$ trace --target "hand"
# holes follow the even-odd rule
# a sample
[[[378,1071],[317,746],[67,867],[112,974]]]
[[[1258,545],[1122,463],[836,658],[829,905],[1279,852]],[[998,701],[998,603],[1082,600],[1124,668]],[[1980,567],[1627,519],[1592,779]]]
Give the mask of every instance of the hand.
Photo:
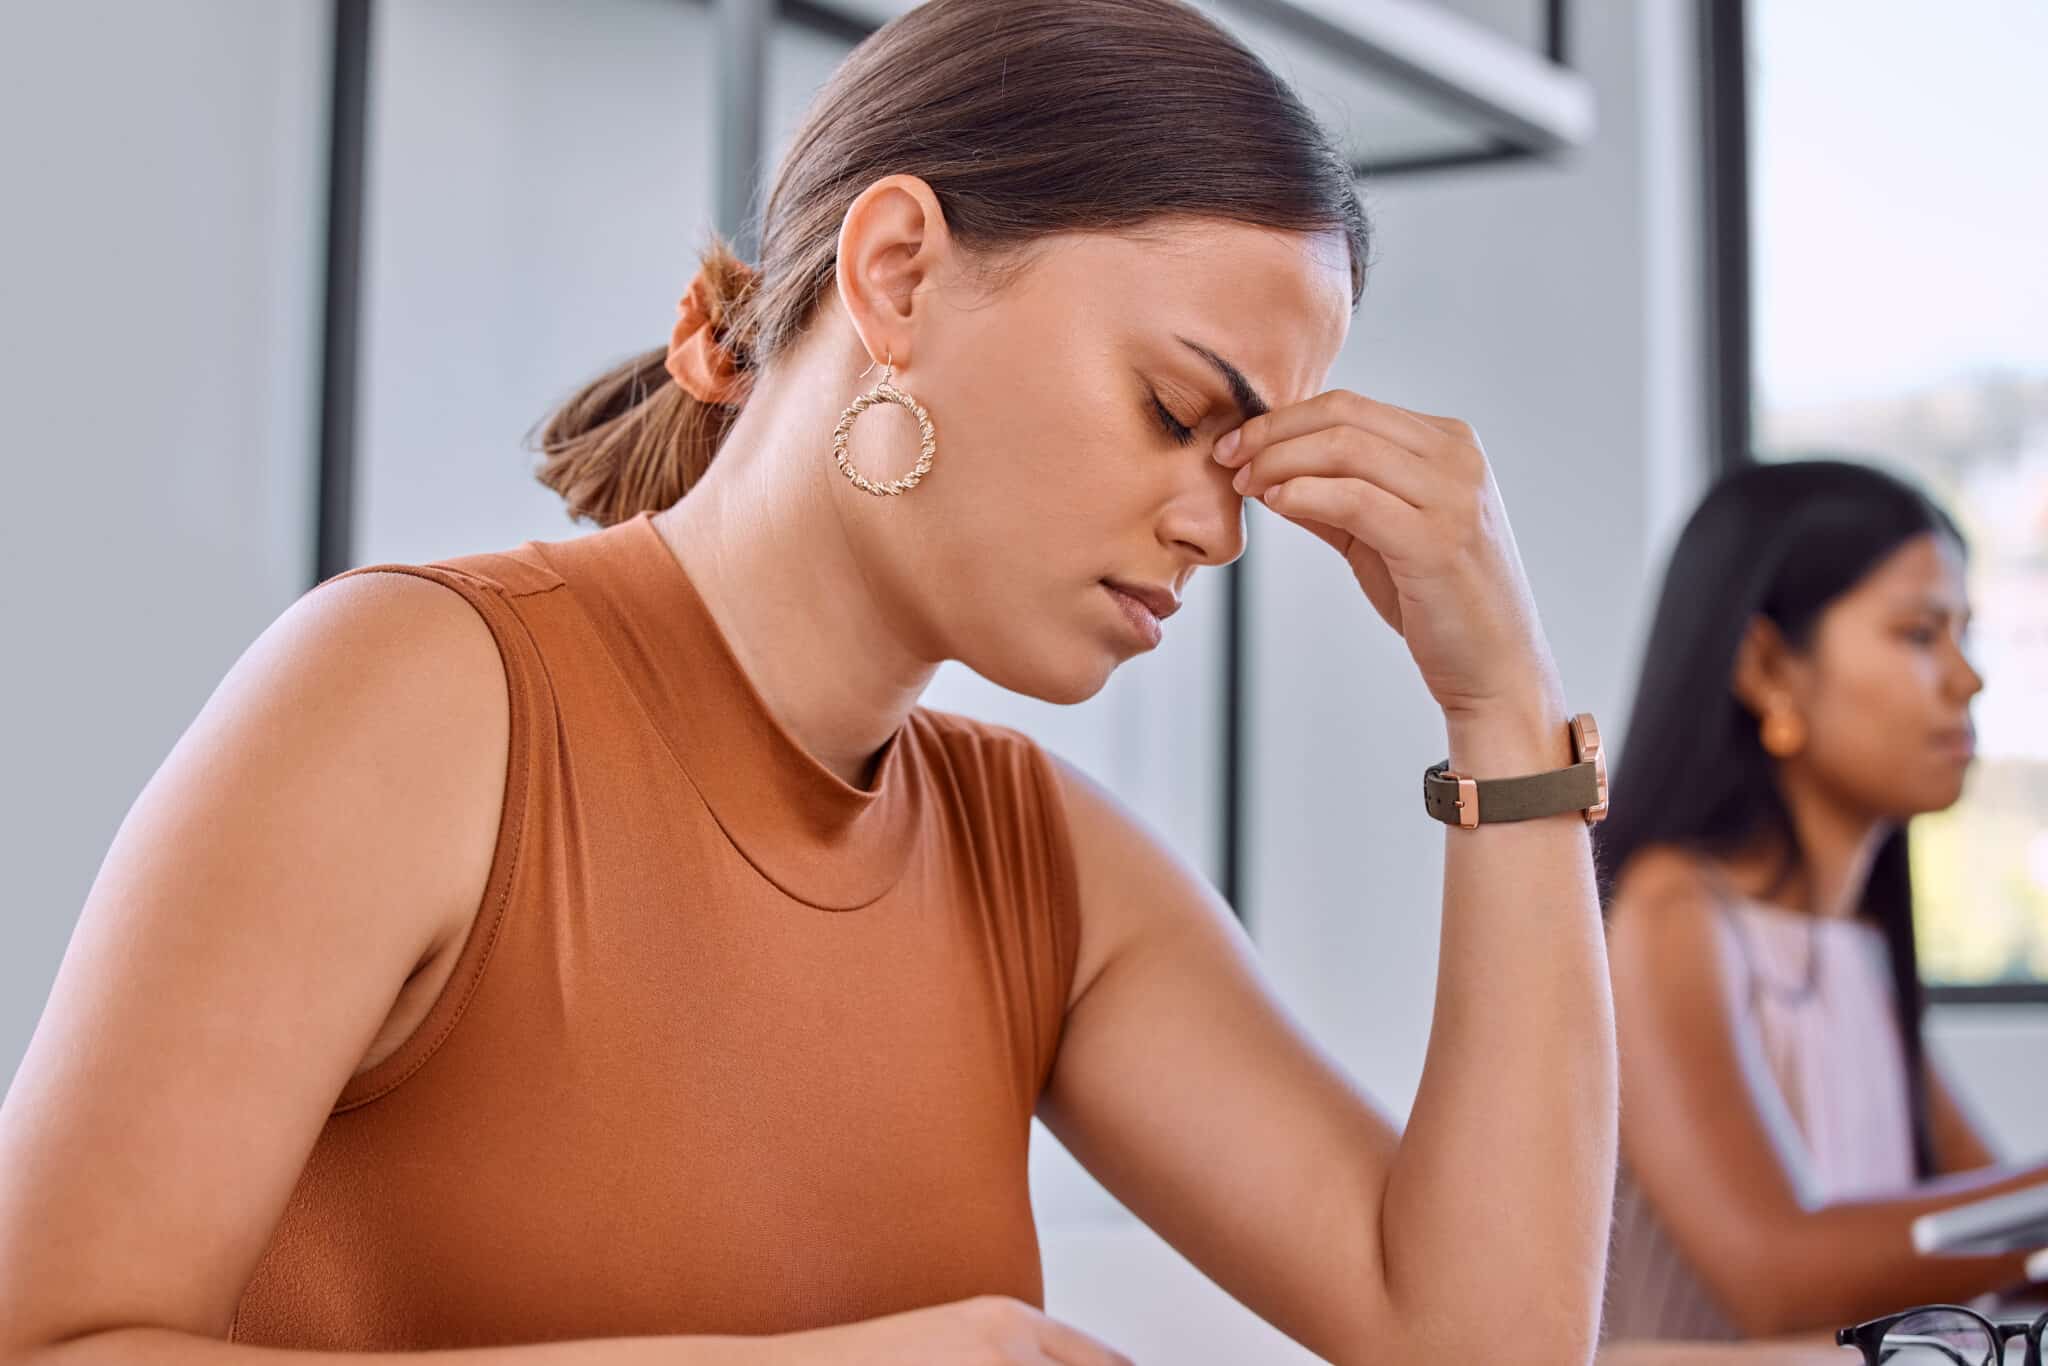
[[[924,1366],[1134,1366],[1131,1359],[1015,1298],[991,1294],[927,1308],[773,1338],[770,1361],[791,1366],[896,1366],[909,1361]]]
[[[1561,727],[1563,693],[1488,461],[1473,428],[1458,419],[1420,414],[1339,388],[1252,418],[1221,438],[1214,453],[1218,462],[1237,470],[1236,488],[1330,544],[1343,556],[1375,609],[1404,639],[1432,696],[1452,719],[1498,712],[1551,712]]]

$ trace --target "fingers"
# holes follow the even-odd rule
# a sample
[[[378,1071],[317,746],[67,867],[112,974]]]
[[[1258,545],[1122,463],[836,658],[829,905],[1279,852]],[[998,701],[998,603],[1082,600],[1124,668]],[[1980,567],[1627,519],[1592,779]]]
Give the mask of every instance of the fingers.
[[[1457,441],[1478,445],[1477,435],[1470,424],[1459,418],[1422,413],[1416,410],[1403,410]]]
[[[1299,475],[1269,487],[1263,499],[1272,510],[1291,518],[1312,519],[1351,532],[1380,554],[1413,561],[1422,550],[1427,526],[1420,511],[1384,488],[1361,478]]]
[[[1300,475],[1349,476],[1374,483],[1415,508],[1428,506],[1431,483],[1441,475],[1409,450],[1381,436],[1353,427],[1338,424],[1267,444],[1239,467],[1232,486],[1246,497],[1262,497],[1267,488]]]
[[[1132,1359],[1078,1330],[1050,1317],[1043,1317],[1040,1322],[1040,1346],[1051,1360],[1061,1366],[1134,1366]]]
[[[1222,463],[1234,467],[1253,457],[1261,449],[1331,425],[1344,424],[1369,432],[1423,458],[1453,454],[1461,446],[1478,444],[1469,425],[1454,419],[1429,417],[1343,389],[1330,389],[1305,400],[1263,413],[1236,427],[1217,444]]]

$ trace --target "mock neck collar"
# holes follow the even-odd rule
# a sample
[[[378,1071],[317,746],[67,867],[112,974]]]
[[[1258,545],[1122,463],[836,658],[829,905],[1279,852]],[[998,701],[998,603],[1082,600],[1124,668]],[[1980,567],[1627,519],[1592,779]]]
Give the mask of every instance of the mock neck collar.
[[[577,538],[545,543],[549,558],[592,612],[619,667],[666,743],[733,844],[762,875],[792,897],[823,910],[852,910],[872,902],[899,881],[917,832],[922,796],[919,718],[916,710],[885,744],[869,789],[855,788],[808,751],[774,714],[696,586],[655,525],[651,510]]]

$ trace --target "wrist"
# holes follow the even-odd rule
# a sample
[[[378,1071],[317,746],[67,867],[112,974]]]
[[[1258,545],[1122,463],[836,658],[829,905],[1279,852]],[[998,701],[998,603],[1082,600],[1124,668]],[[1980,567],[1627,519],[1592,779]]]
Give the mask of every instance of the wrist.
[[[1571,714],[1560,697],[1545,695],[1513,705],[1481,710],[1461,710],[1444,714],[1451,771],[1476,779],[1514,777],[1569,767],[1576,761],[1569,726]]]

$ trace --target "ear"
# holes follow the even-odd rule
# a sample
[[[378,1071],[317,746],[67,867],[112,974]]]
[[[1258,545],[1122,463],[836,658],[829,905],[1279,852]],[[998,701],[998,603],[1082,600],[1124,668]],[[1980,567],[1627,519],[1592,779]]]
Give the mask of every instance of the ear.
[[[1750,711],[1760,716],[1768,710],[1773,700],[1797,695],[1795,672],[1796,659],[1774,622],[1760,613],[1752,616],[1738,645],[1731,680],[1731,691]]]
[[[909,368],[924,306],[918,292],[936,278],[953,247],[942,209],[932,188],[917,175],[891,174],[874,181],[853,200],[843,217],[837,244],[835,284],[840,303],[867,354],[878,363],[892,362],[899,374]]]

